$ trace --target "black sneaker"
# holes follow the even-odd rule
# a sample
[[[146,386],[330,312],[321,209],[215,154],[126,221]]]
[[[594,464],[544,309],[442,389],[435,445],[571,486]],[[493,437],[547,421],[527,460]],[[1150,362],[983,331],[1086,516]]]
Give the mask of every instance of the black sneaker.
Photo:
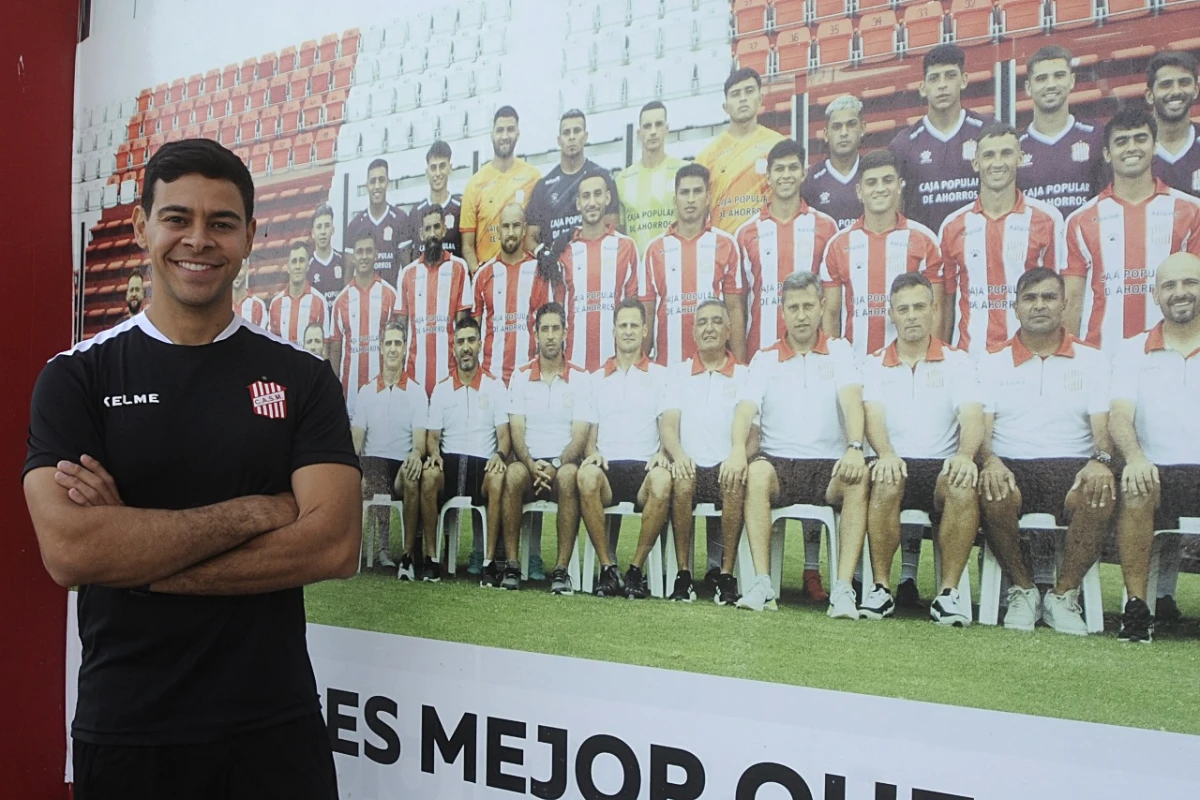
[[[716,582],[716,593],[714,597],[714,602],[719,605],[734,606],[740,598],[738,590],[736,578],[731,574],[727,573],[719,573]]]
[[[626,596],[630,599],[644,599],[649,597],[650,593],[647,580],[642,569],[635,566],[631,565],[627,571],[624,579]]]
[[[402,556],[397,575],[398,579],[404,581],[415,581],[415,571],[412,556],[407,553]]]
[[[1148,606],[1141,598],[1131,597],[1126,603],[1122,617],[1121,627],[1118,637],[1120,641],[1147,643],[1151,643],[1155,619],[1151,614]],[[1163,602],[1160,598],[1159,603]]]
[[[573,584],[567,568],[558,567],[553,570],[551,577],[551,592],[556,595],[573,595]]]
[[[493,561],[482,567],[479,580],[479,585],[484,588],[500,588],[503,577],[499,565],[497,561]]]
[[[901,581],[897,588],[895,595],[896,607],[903,609],[925,609],[926,607],[921,601],[918,588],[914,580],[910,579]]]
[[[718,587],[718,580],[721,573],[720,567],[714,566],[708,569],[704,577],[704,583],[709,590],[715,592]]]
[[[678,572],[675,580],[674,587],[668,598],[670,601],[690,603],[696,599],[696,595],[693,584],[690,571],[684,570]]]
[[[1154,620],[1156,624],[1163,625],[1172,625],[1177,623],[1181,620],[1182,616],[1175,599],[1170,595],[1165,595],[1157,599],[1154,615]]]
[[[439,563],[427,556],[424,561],[422,569],[421,578],[422,582],[440,582],[441,578],[441,568]]]
[[[509,561],[503,572],[503,579],[501,585],[505,590],[515,591],[520,589],[521,577],[521,570],[518,562]]]
[[[615,564],[607,566],[601,570],[600,577],[594,589],[594,595],[600,597],[615,597],[624,595],[624,590],[619,569]]]

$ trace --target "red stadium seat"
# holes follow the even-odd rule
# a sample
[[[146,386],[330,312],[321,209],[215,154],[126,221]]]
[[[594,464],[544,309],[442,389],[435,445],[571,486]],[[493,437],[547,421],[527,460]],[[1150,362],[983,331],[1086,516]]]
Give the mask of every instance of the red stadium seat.
[[[290,76],[287,74],[279,74],[270,79],[267,104],[272,105],[282,104],[288,100],[290,84]]]
[[[807,0],[775,0],[774,5],[774,28],[779,29],[807,24]]]
[[[324,63],[332,63],[337,57],[339,38],[336,34],[326,34],[321,40],[318,52],[319,62]]]
[[[228,115],[230,111],[229,104],[231,94],[230,90],[222,89],[212,95],[210,104],[209,119],[220,119]]]
[[[151,89],[144,89],[138,94],[137,101],[137,111],[140,113],[147,111],[150,107],[153,97],[153,93]]]
[[[936,0],[929,0],[918,5],[912,5],[905,8],[903,19],[905,32],[905,44],[908,51],[935,46],[941,42],[943,29],[943,6]]]
[[[130,142],[123,142],[118,145],[116,156],[115,169],[119,172],[130,168]]]
[[[203,95],[194,102],[192,118],[195,123],[202,125],[211,119],[211,115],[212,95]]]
[[[250,88],[247,86],[237,86],[230,92],[230,107],[229,114],[238,115],[249,109],[249,94]]]
[[[255,141],[260,137],[258,131],[259,127],[260,113],[257,109],[245,112],[241,115],[239,124],[240,132],[239,142],[244,143],[249,143]]]
[[[1044,0],[998,0],[997,7],[998,29],[1003,35],[1013,36],[1035,32],[1043,30],[1045,26],[1044,12],[1046,6]]]
[[[811,35],[807,27],[796,27],[780,32],[777,38],[777,68],[780,73],[805,73],[809,69],[811,50]]]
[[[267,96],[270,82],[267,80],[259,80],[251,83],[249,94],[250,108],[255,109],[260,109],[267,104]]]
[[[271,145],[266,143],[261,143],[254,146],[250,151],[250,160],[248,165],[252,174],[266,174],[271,150]]]
[[[227,65],[221,70],[221,88],[231,90],[238,84],[239,72],[239,67],[235,62]]]
[[[952,0],[950,9],[951,29],[954,40],[960,43],[979,42],[991,38],[993,34],[993,22],[996,14],[991,0]]]
[[[181,129],[180,128],[181,138],[193,139],[201,137],[201,127],[196,125],[191,125]],[[170,139],[173,141],[177,139]]]
[[[257,59],[252,57],[244,60],[240,68],[239,84],[248,86],[257,80]]]
[[[331,88],[342,89],[347,89],[350,85],[353,71],[354,59],[349,57],[344,57],[337,60],[333,66],[333,70]]]
[[[258,80],[267,80],[273,77],[278,71],[278,55],[274,52],[269,52],[264,54],[258,59],[257,76]]]
[[[768,8],[767,0],[734,0],[733,11],[736,23],[736,31],[739,36],[764,30],[766,26],[766,19]]]
[[[144,138],[138,138],[133,140],[129,143],[130,149],[130,166],[135,167],[139,167],[145,163],[146,158],[147,140]]]
[[[241,147],[239,148],[235,148],[233,152],[241,160],[248,165],[249,165],[251,154],[250,148],[246,147]]]
[[[271,161],[272,165],[272,172],[278,173],[291,167],[291,161],[292,141],[289,137],[277,140],[273,143],[271,149],[272,157]]]
[[[284,104],[281,115],[281,131],[283,135],[288,135],[296,133],[300,126],[300,115],[302,106],[300,102],[293,100]]]
[[[143,135],[143,122],[145,117],[144,113],[140,112],[133,115],[127,124],[127,131],[126,140],[132,140]]]
[[[186,86],[184,79],[180,78],[176,78],[170,83],[168,99],[170,103],[178,103],[183,99]]]
[[[177,104],[167,103],[159,110],[156,116],[152,110],[147,116],[147,121],[154,121],[157,126],[152,130],[146,132],[151,133],[160,132],[164,133],[174,129],[177,125],[176,115],[177,111]]]
[[[300,125],[301,129],[318,127],[321,123],[322,110],[324,107],[324,100],[322,96],[315,94],[306,98],[303,102]]]
[[[316,162],[321,163],[328,162],[334,159],[336,154],[337,132],[335,129],[326,127],[318,131],[316,138]]]
[[[326,124],[330,124],[342,122],[344,118],[344,112],[346,100],[346,91],[342,89],[337,89],[329,93],[325,98],[326,120]]]
[[[1051,0],[1052,30],[1059,30],[1093,24],[1097,17],[1095,0]]]
[[[761,75],[766,75],[768,71],[768,62],[770,58],[770,43],[766,35],[753,37],[739,38],[736,45],[736,55],[739,67],[750,67],[754,69]]]
[[[321,63],[314,66],[311,71],[310,78],[310,87],[309,92],[314,95],[319,95],[329,91],[331,87],[332,69],[332,63]]]
[[[268,139],[272,138],[278,134],[280,126],[280,107],[269,107],[263,110],[260,117],[260,139]]]
[[[218,121],[219,131],[218,141],[225,147],[230,148],[236,144],[237,140],[237,133],[239,125],[239,116],[228,116]]]
[[[819,23],[817,30],[816,40],[817,64],[823,66],[850,61],[854,30],[851,20],[842,18],[829,20]]]
[[[872,13],[891,9],[892,7],[890,0],[859,0],[855,7],[855,13],[859,16],[865,16]]]
[[[277,65],[277,73],[284,73],[291,72],[299,66],[297,56],[297,49],[293,46],[288,46],[279,51],[279,55]]]
[[[849,16],[847,5],[847,0],[813,0],[812,5],[812,21],[816,21],[838,17],[844,17]]]
[[[1150,0],[1107,0],[1107,18],[1129,19],[1146,15],[1150,13]]]
[[[200,122],[194,117],[195,104],[195,100],[191,99],[186,99],[176,106],[176,127],[184,127]]]
[[[897,36],[899,28],[895,13],[890,10],[873,12],[865,15],[861,18],[859,26],[860,48],[860,55],[862,59],[884,56],[892,56],[897,51]]]
[[[318,56],[318,44],[316,40],[306,40],[300,45],[298,67],[310,67],[317,62]]]
[[[160,108],[168,102],[168,97],[170,89],[169,84],[161,83],[155,86],[153,93],[153,107]]]
[[[299,100],[305,97],[308,93],[308,86],[311,70],[309,67],[301,67],[288,75],[289,83],[289,97],[293,100]]]
[[[212,68],[205,73],[204,80],[203,90],[205,94],[211,94],[216,92],[222,88],[221,83],[221,70],[217,68]]]
[[[164,134],[160,133],[148,137],[145,155],[147,161],[154,155],[166,140]]]
[[[201,129],[201,138],[210,139],[219,142],[220,122],[216,120],[210,120],[203,125]]]
[[[310,133],[305,133],[296,137],[294,141],[292,159],[293,167],[297,168],[309,166],[313,160],[314,148],[314,136]]]
[[[204,75],[197,73],[189,76],[186,82],[186,92],[185,97],[194,99],[204,93]]]
[[[344,58],[353,56],[358,52],[361,35],[358,28],[352,28],[345,31],[342,36],[339,57]]]

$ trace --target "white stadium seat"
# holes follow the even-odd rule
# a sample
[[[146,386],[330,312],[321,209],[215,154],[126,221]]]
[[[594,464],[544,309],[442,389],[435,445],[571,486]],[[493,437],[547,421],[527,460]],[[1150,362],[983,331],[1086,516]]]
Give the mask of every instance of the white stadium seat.
[[[591,42],[592,52],[592,58],[595,68],[599,69],[623,63],[625,54],[625,28],[609,28],[601,31]]]
[[[404,58],[403,48],[388,47],[380,53],[377,60],[376,80],[388,80],[397,77],[401,72],[401,64]]]
[[[466,4],[458,10],[457,30],[458,34],[472,34],[482,27],[484,22],[484,12],[485,8],[483,4],[471,2]]]
[[[77,156],[72,158],[72,183],[80,183],[84,180],[85,162],[83,158]]]
[[[692,33],[693,44],[697,46],[720,43],[728,44],[731,37],[730,25],[727,15],[697,15],[693,20],[690,26]]]
[[[409,149],[410,132],[412,125],[410,119],[397,117],[387,121],[384,125],[384,134],[387,152],[397,152]]]
[[[507,51],[507,42],[506,37],[498,35],[489,35],[485,34],[479,38],[480,46],[479,57],[485,64],[500,56],[503,56]]]
[[[85,210],[97,210],[101,209],[104,187],[102,184],[95,184],[86,190],[85,195]]]
[[[441,104],[445,99],[445,91],[446,79],[441,71],[428,73],[420,79],[420,107],[429,107]]]
[[[466,105],[458,103],[448,103],[439,108],[438,113],[440,120],[440,138],[447,141],[456,141],[468,137]]]
[[[104,122],[109,123],[115,122],[122,119],[122,105],[120,100],[114,100],[108,104],[105,108]]]
[[[456,28],[457,20],[457,9],[451,4],[445,4],[432,14],[432,29],[435,34],[453,34]]]
[[[448,99],[459,99],[471,96],[474,90],[473,73],[468,65],[460,65],[446,73],[446,90]]]
[[[651,100],[661,98],[663,83],[663,68],[650,68],[654,65],[635,65],[631,64],[630,68],[634,70],[633,74],[626,73],[628,91],[626,102],[630,108],[638,107]]]
[[[98,166],[97,164],[98,173],[98,177],[105,178],[113,174],[115,167],[115,154],[108,152],[103,152],[97,155]]]
[[[502,84],[502,65],[498,63],[491,66],[484,64],[477,65],[475,72],[476,95],[484,95],[500,91]]]
[[[399,71],[401,75],[408,76],[414,76],[418,74],[423,70],[425,54],[423,49],[407,49],[402,51],[399,63]]]
[[[384,40],[384,46],[391,48],[403,48],[409,43],[409,25],[407,21],[403,20],[397,20],[387,25]]]
[[[360,42],[360,51],[359,58],[361,59],[363,53],[372,53],[382,49],[384,42],[384,29],[378,26],[372,25],[364,29]]]
[[[441,135],[440,118],[434,114],[419,114],[414,117],[412,124],[412,136],[411,146],[418,148],[428,147],[437,138]]]
[[[664,23],[661,28],[663,35],[663,45],[664,51],[668,56],[693,49],[693,38],[691,26],[685,24],[675,25]]]
[[[563,70],[572,72],[591,69],[591,33],[586,34],[573,34],[567,37],[562,48],[563,56]]]
[[[418,89],[420,85],[417,81],[409,79],[402,79],[396,83],[396,90],[395,111],[400,112],[409,111],[419,106]]]
[[[368,99],[370,116],[377,117],[391,115],[395,110],[395,90],[391,82],[373,87]]]
[[[109,183],[104,186],[103,191],[103,198],[102,203],[104,208],[112,208],[119,204],[119,188],[117,184],[113,183]]]
[[[354,85],[359,86],[370,84],[375,81],[377,70],[377,62],[375,57],[364,54],[360,54],[355,62],[353,79]]]
[[[345,107],[346,119],[350,121],[358,121],[366,119],[370,114],[368,104],[369,96],[366,90],[368,88],[361,86],[350,91]]]
[[[694,61],[697,80],[693,84],[694,90],[700,92],[709,91],[715,89],[720,90],[731,71],[732,61],[732,55],[729,49],[725,47],[712,49],[699,53]]]
[[[425,50],[424,68],[426,71],[433,70],[442,70],[451,63],[452,42],[449,38],[441,37],[430,42]]]
[[[590,83],[587,99],[587,107],[589,112],[596,112],[614,109],[622,106],[622,88],[623,80],[620,72],[616,70],[607,70],[594,74]]]
[[[647,26],[642,28],[632,28],[626,29],[625,63],[634,64],[644,64],[648,61],[657,58],[662,35],[661,31],[656,27]]]
[[[372,120],[361,129],[362,156],[374,156],[385,152],[386,124],[380,120]]]
[[[137,197],[137,189],[138,185],[136,179],[130,179],[121,182],[119,189],[119,200],[121,205],[127,205],[136,201]]]

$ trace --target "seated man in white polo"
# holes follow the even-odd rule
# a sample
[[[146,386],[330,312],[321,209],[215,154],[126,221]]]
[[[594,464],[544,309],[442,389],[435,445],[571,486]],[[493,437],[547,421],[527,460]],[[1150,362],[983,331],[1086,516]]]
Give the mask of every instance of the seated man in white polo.
[[[979,492],[985,535],[1010,583],[1004,627],[1032,631],[1039,618],[1061,633],[1087,635],[1078,599],[1082,578],[1098,558],[1116,502],[1108,424],[1110,364],[1102,353],[1068,333],[1063,325],[1065,296],[1062,276],[1041,266],[1023,273],[1018,280],[1014,311],[1020,326],[1013,338],[986,353],[978,367],[984,406],[985,433],[980,450]],[[1042,599],[1020,551],[1019,517],[1028,513],[1053,514],[1060,524],[1068,524],[1064,564],[1053,587]]]
[[[828,610],[829,617],[857,619],[858,613],[851,581],[865,538],[868,486],[863,450],[864,419],[861,378],[850,346],[845,340],[828,338],[820,327],[825,300],[820,278],[808,270],[790,274],[782,283],[780,305],[787,333],[776,344],[756,354],[750,366],[749,378],[741,393],[733,425],[731,454],[723,465],[735,481],[746,473],[745,523],[756,578],[737,602],[737,606],[758,610],[777,608],[770,573],[771,508],[797,504],[830,505],[842,508],[838,533],[840,552]],[[761,453],[747,466],[747,443],[756,414],[761,418]]]
[[[863,369],[867,442],[879,456],[871,469],[871,488],[868,515],[868,537],[874,580],[859,608],[860,616],[873,620],[892,615],[895,608],[890,579],[892,563],[900,541],[901,510],[927,511],[935,523],[942,564],[941,587],[930,607],[930,617],[939,624],[965,627],[971,623],[970,598],[960,598],[957,587],[977,533],[979,515],[975,458],[983,435],[982,404],[973,361],[965,352],[952,348],[932,335],[934,285],[920,273],[901,273],[891,284],[888,312],[898,336],[889,346],[869,356]]]
[[[480,322],[469,315],[454,323],[453,355],[455,363],[449,376],[437,382],[430,401],[427,429],[427,457],[421,483],[421,500],[426,558],[422,579],[435,582],[440,579],[440,552],[436,552],[436,532],[441,505],[452,496],[470,497],[472,504],[487,508],[487,548],[481,586],[499,586],[502,580],[499,568],[493,561],[501,522],[501,504],[506,461],[510,453],[510,443],[506,391],[502,383],[481,367],[479,359],[482,343]],[[519,587],[519,564],[509,562],[516,575],[515,589]]]
[[[510,557],[518,551],[522,504],[535,498],[555,501],[557,505],[558,555],[551,581],[551,591],[556,594],[573,594],[573,587],[567,568],[574,551],[580,516],[577,482],[578,465],[583,456],[589,432],[591,386],[585,371],[565,359],[566,312],[561,304],[552,301],[538,308],[534,316],[534,330],[538,348],[538,356],[514,372],[510,384],[508,409],[513,453],[505,475],[503,514],[503,527],[506,549]],[[506,573],[505,579],[511,588],[519,588],[519,572],[516,586],[511,586],[513,576]]]
[[[413,557],[417,529],[419,486],[425,449],[425,430],[428,402],[423,388],[406,374],[405,361],[407,351],[405,319],[393,319],[386,324],[383,333],[382,371],[377,378],[358,389],[351,429],[355,451],[360,455],[364,501],[382,493],[392,498],[398,492],[403,500],[404,543],[399,578],[414,580]],[[386,567],[394,567],[389,550],[390,507],[381,506],[370,509],[377,533],[379,563]]]
[[[1122,567],[1128,599],[1125,605],[1119,637],[1122,641],[1151,642],[1156,620],[1145,601],[1155,530],[1179,529],[1180,517],[1200,517],[1200,416],[1196,412],[1195,384],[1189,386],[1190,368],[1196,367],[1200,375],[1200,258],[1186,253],[1172,254],[1159,266],[1155,278],[1155,300],[1164,317],[1153,329],[1122,342],[1115,361],[1109,426],[1114,443],[1126,461],[1121,482],[1121,506],[1117,523]]]
[[[740,391],[748,378],[748,367],[737,363],[729,348],[729,311],[722,300],[713,298],[702,301],[694,311],[691,334],[695,343],[695,356],[670,368],[661,426],[662,444],[672,463],[672,519],[678,571],[669,600],[691,602],[696,596],[691,572],[695,506],[701,503],[711,503],[721,510],[722,561],[715,599],[720,604],[734,605],[739,597],[733,569],[743,522],[744,486],[742,477],[733,478],[724,463],[730,454],[732,425]],[[752,427],[748,455],[757,455],[757,427]]]
[[[578,471],[579,500],[582,518],[601,565],[601,574],[594,593],[598,596],[643,599],[649,596],[649,585],[642,568],[666,525],[671,493],[671,478],[667,461],[660,448],[659,423],[666,386],[667,368],[651,362],[641,349],[647,330],[645,306],[635,298],[625,298],[613,309],[614,354],[591,377],[591,425],[585,457]],[[642,513],[639,541],[622,585],[619,568],[611,556],[606,529],[604,507],[629,501]]]

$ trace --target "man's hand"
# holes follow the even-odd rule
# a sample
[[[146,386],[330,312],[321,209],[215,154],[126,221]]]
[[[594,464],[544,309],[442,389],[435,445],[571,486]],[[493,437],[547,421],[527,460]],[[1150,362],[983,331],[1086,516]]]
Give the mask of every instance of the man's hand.
[[[850,448],[835,465],[831,476],[840,478],[846,485],[856,485],[861,482],[866,475],[865,459],[862,450]]]
[[[596,465],[597,466],[604,471],[607,472],[608,464],[607,460],[603,455],[601,451],[596,450],[582,461],[580,466]]]
[[[744,485],[747,479],[748,465],[745,452],[739,449],[735,448],[720,466],[719,473],[719,483],[724,490],[733,490]]]
[[[988,459],[983,468],[979,473],[979,483],[982,487],[985,499],[989,502],[995,502],[1004,500],[1010,492],[1016,492],[1015,478],[1013,474],[998,457],[993,456]]]
[[[485,467],[485,473],[494,474],[504,474],[506,470],[506,462],[500,453],[494,453],[489,459]]]
[[[58,462],[54,480],[66,490],[69,498],[79,506],[124,506],[112,475],[93,457],[85,454],[81,456],[81,464],[65,461]]]
[[[1092,508],[1098,508],[1105,507],[1110,502],[1115,503],[1115,486],[1113,473],[1110,468],[1095,460],[1089,460],[1087,464],[1080,470],[1070,491],[1082,487],[1085,498]]]
[[[530,471],[533,478],[534,484],[535,494],[539,494],[543,491],[550,492],[552,489],[553,482],[556,472],[550,463],[544,460],[540,459],[534,462]]]
[[[907,478],[907,464],[897,455],[894,453],[879,457],[871,470],[871,483],[879,483],[898,484],[902,478]]]
[[[692,480],[695,476],[695,464],[693,459],[685,454],[671,463],[670,468],[673,479]]]
[[[1151,494],[1154,487],[1159,484],[1159,469],[1147,459],[1143,457],[1138,459],[1129,461],[1124,468],[1122,476],[1122,490],[1133,496],[1144,494]]]
[[[978,483],[979,473],[977,466],[973,460],[961,454],[955,454],[945,460],[941,474],[946,475],[950,486],[959,488],[976,487]]]
[[[442,470],[444,465],[443,459],[440,452],[433,452],[425,459],[424,466],[425,469],[433,469]]]
[[[404,476],[408,480],[413,481],[417,480],[420,476],[422,468],[422,459],[415,449],[409,452],[402,466],[401,470]]]
[[[669,461],[663,452],[659,451],[649,460],[646,467],[646,471],[649,472],[658,467],[664,468],[669,470],[671,465]]]

